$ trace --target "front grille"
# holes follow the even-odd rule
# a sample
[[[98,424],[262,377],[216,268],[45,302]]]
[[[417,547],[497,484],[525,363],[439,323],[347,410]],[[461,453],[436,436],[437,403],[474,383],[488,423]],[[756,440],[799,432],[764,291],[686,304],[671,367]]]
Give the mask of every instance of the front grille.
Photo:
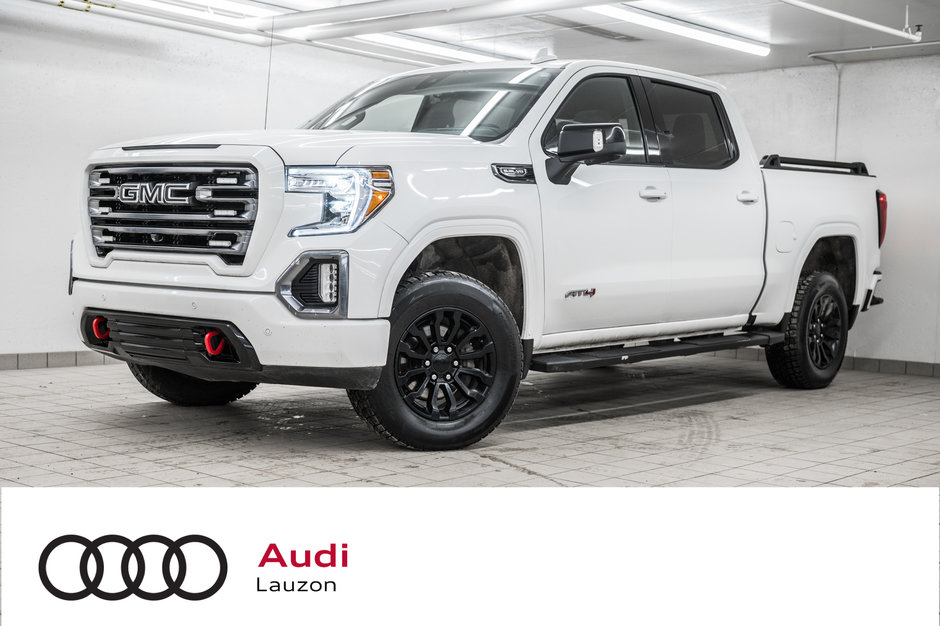
[[[220,165],[194,165],[98,166],[90,174],[88,184],[89,191],[88,210],[91,220],[91,234],[98,257],[103,257],[113,250],[123,249],[213,254],[230,264],[241,264],[246,253],[258,208],[258,174],[248,165]]]

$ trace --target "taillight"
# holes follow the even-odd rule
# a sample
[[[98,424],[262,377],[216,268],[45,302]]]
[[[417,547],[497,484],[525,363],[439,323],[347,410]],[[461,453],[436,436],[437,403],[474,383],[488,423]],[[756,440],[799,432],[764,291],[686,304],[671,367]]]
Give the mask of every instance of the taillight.
[[[887,210],[888,206],[886,194],[879,190],[876,193],[876,199],[878,218],[879,242],[879,249],[884,242],[887,223]]]

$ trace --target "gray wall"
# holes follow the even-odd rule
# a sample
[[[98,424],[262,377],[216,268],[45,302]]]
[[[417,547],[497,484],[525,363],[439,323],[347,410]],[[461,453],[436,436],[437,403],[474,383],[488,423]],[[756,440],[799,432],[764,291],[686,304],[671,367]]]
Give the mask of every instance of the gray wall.
[[[912,59],[845,64],[838,70],[828,63],[812,67],[710,76],[727,87],[742,111],[758,153],[865,162],[890,200],[887,236],[882,252],[883,281],[879,292],[886,302],[861,316],[849,340],[848,355],[940,364],[940,196],[936,187],[940,182],[940,55]]]

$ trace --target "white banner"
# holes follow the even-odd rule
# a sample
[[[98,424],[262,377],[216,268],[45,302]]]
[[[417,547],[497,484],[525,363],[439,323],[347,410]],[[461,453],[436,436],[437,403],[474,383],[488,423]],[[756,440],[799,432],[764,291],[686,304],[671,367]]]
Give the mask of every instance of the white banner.
[[[560,489],[6,489],[2,490],[2,617],[4,626],[87,625],[294,624],[365,625],[594,624],[763,626],[770,625],[936,626],[939,597],[938,490]]]

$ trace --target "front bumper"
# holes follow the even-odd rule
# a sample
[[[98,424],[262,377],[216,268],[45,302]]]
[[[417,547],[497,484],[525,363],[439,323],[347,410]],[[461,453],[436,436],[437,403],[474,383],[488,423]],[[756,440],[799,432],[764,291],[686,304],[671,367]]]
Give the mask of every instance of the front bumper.
[[[129,362],[159,366],[207,380],[234,380],[362,389],[373,388],[385,364],[389,335],[388,320],[301,319],[291,313],[272,293],[232,292],[156,287],[91,281],[78,279],[73,284],[73,314],[83,341],[89,348]],[[211,358],[199,347],[208,330],[218,330],[235,348],[235,361]],[[116,330],[114,340],[97,340],[91,329],[91,319],[110,316],[122,321],[125,330]],[[153,336],[175,339],[175,343],[151,345]],[[140,324],[158,329],[139,333],[130,328]]]

